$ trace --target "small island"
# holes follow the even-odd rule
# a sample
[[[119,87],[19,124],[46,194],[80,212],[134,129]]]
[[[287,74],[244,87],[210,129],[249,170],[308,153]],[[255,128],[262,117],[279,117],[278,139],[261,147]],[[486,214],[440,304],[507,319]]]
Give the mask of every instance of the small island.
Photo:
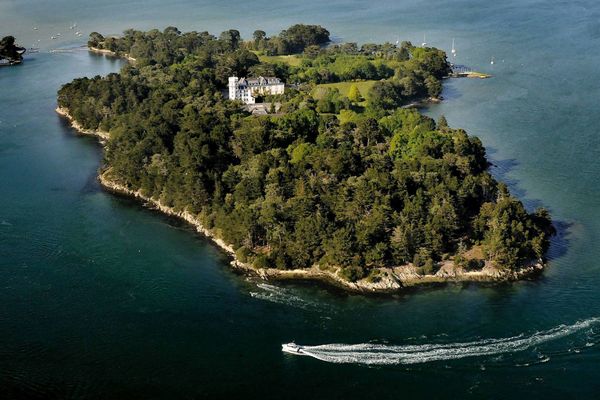
[[[23,55],[27,49],[15,45],[15,38],[12,36],[5,36],[0,41],[0,66],[4,66],[15,65],[20,64],[23,60]]]
[[[250,40],[243,40],[237,30],[228,30],[215,37],[207,32],[180,32],[176,27],[145,32],[129,30],[118,38],[92,33],[88,45],[92,51],[108,53],[135,60],[107,77],[79,78],[59,89],[57,111],[69,119],[79,131],[100,136],[106,146],[100,181],[107,189],[139,198],[163,212],[188,221],[232,256],[235,269],[267,279],[319,280],[358,292],[393,292],[412,285],[451,281],[504,281],[524,278],[542,270],[553,226],[545,208],[529,213],[520,201],[492,177],[481,140],[449,125],[443,117],[436,121],[419,113],[414,104],[440,100],[443,79],[453,74],[445,53],[437,48],[413,46],[410,42],[376,44],[330,43],[330,33],[322,26],[297,24],[271,37],[257,29]],[[253,111],[262,103],[260,115]]]

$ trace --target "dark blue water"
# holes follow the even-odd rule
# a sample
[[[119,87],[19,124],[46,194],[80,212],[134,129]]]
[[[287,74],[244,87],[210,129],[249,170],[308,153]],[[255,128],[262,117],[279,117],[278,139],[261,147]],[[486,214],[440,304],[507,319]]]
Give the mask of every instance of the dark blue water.
[[[0,392],[2,398],[392,398],[595,398],[600,394],[600,353],[596,345],[600,340],[600,251],[597,245],[600,233],[600,116],[596,110],[600,92],[600,5],[593,1],[383,1],[376,4],[349,0],[290,2],[124,1],[100,0],[87,4],[71,0],[21,1],[0,1],[0,35],[15,34],[27,47],[35,43],[43,51],[29,55],[24,65],[0,69]],[[445,82],[445,101],[426,110],[431,116],[445,115],[452,126],[463,127],[483,140],[498,176],[531,208],[541,204],[551,209],[560,231],[550,251],[551,263],[540,279],[498,286],[463,284],[408,292],[389,299],[352,296],[309,285],[272,285],[250,281],[229,271],[226,257],[186,226],[144,208],[136,202],[104,193],[95,180],[102,150],[93,138],[77,136],[54,112],[57,88],[74,78],[118,71],[122,62],[81,51],[49,52],[84,44],[72,31],[116,33],[130,27],[148,28],[169,26],[216,32],[235,26],[246,36],[259,27],[273,33],[295,22],[322,23],[339,39],[362,42],[407,39],[449,49],[453,36],[458,50],[456,61],[495,75],[490,80],[453,80]],[[279,345],[293,340],[311,346],[311,357],[284,355]]]

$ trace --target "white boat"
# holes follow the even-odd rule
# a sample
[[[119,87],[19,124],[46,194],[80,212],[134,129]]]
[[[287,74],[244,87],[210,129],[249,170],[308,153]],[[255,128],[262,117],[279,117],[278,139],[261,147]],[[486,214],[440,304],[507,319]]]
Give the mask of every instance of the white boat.
[[[494,57],[492,57],[490,63],[492,65],[496,64],[495,63]]]
[[[453,56],[456,56],[455,41],[454,37],[452,40],[452,48],[451,52]]]
[[[306,355],[303,350],[303,347],[298,345],[293,342],[291,342],[286,344],[282,344],[282,351],[288,353],[296,355]]]
[[[426,47],[427,45],[426,39],[426,35],[424,33],[423,43],[422,41],[421,47]]]

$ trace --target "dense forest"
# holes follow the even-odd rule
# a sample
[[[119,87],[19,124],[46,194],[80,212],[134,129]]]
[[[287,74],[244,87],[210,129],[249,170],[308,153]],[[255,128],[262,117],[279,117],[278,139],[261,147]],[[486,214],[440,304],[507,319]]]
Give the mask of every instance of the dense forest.
[[[400,107],[414,100],[438,96],[449,67],[444,52],[433,48],[418,48],[405,41],[400,46],[350,43],[329,45],[329,32],[320,26],[296,25],[269,39],[263,31],[256,31],[251,40],[244,41],[237,30],[225,31],[217,37],[205,32],[180,33],[176,28],[143,32],[128,30],[121,38],[107,38],[93,32],[88,45],[135,57],[135,63],[126,65],[119,74],[78,79],[60,88],[58,100],[84,128],[110,131],[103,165],[113,179],[180,211],[185,209],[197,215],[206,227],[237,249],[237,258],[258,268],[341,267],[343,276],[350,280],[377,275],[377,268],[412,263],[424,273],[434,273],[440,260],[451,259],[468,269],[478,269],[488,260],[500,268],[518,268],[523,262],[544,257],[553,228],[547,210],[541,209],[531,213],[489,174],[484,145],[461,129],[450,128],[443,117],[437,122],[414,110]],[[260,75],[274,75],[295,84],[276,100],[282,104],[277,114],[254,116],[245,111],[241,103],[226,100],[222,94],[228,76]],[[328,88],[318,101],[313,95],[315,86],[325,82],[357,81],[367,79],[377,80],[364,96],[353,89],[348,97]],[[295,65],[281,61],[265,61],[263,56],[295,54],[301,61]],[[351,121],[340,117],[343,109],[353,114]]]
[[[11,63],[20,63],[23,59],[22,55],[25,51],[25,48],[17,46],[15,43],[15,38],[12,36],[4,36],[0,41],[0,60],[4,59]]]

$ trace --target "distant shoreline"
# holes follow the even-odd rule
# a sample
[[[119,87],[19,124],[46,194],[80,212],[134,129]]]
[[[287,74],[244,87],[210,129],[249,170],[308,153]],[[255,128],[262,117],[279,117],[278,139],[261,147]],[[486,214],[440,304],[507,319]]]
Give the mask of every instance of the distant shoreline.
[[[19,65],[23,63],[23,61],[21,60],[10,60],[6,63],[0,63],[0,67],[7,67]]]

